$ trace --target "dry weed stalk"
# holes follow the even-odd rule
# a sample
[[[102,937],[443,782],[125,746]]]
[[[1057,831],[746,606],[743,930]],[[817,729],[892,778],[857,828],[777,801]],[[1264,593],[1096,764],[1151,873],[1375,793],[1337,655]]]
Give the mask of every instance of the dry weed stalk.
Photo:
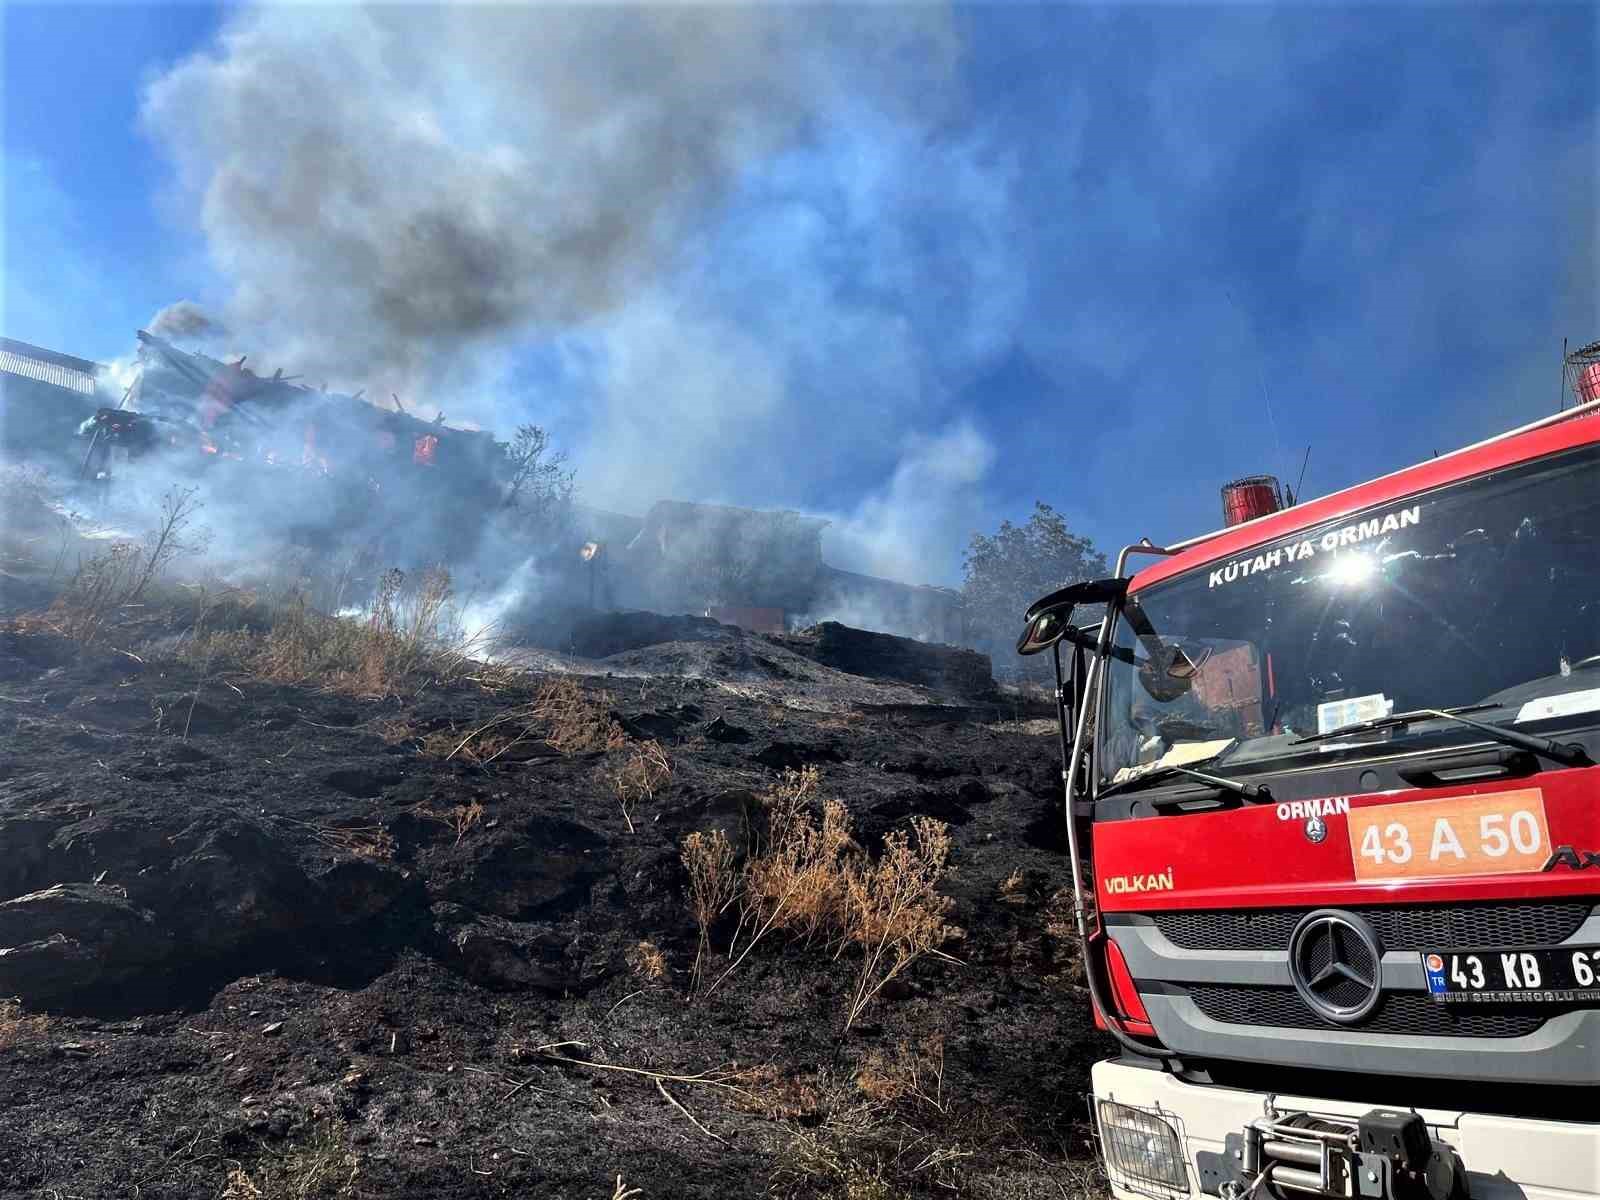
[[[610,776],[612,787],[621,807],[629,833],[635,833],[631,812],[639,802],[653,799],[657,790],[670,778],[672,771],[670,760],[658,742],[650,740],[633,750]]]
[[[697,993],[703,981],[704,960],[709,947],[710,927],[737,898],[739,887],[739,875],[734,871],[735,853],[724,831],[715,830],[710,832],[694,832],[686,837],[681,849],[681,859],[689,877],[689,901],[698,931],[696,955],[691,970],[691,994]]]
[[[614,1193],[611,1200],[633,1200],[644,1195],[643,1189],[635,1187],[626,1187],[622,1176],[620,1173],[616,1178]]]

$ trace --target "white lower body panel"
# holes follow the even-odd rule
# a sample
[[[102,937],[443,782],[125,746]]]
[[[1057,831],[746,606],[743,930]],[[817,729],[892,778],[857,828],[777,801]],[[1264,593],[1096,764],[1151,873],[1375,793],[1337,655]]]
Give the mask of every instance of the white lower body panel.
[[[1600,1123],[1529,1119],[1438,1109],[1421,1109],[1432,1140],[1453,1146],[1467,1170],[1471,1200],[1592,1200],[1600,1197]],[[1186,1083],[1165,1072],[1105,1061],[1093,1066],[1094,1097],[1146,1110],[1159,1109],[1178,1133],[1188,1175],[1188,1191],[1160,1189],[1134,1190],[1119,1181],[1115,1164],[1107,1164],[1116,1200],[1146,1200],[1151,1194],[1163,1197],[1202,1196],[1197,1160],[1199,1153],[1225,1154],[1225,1139],[1264,1115],[1269,1094]],[[1281,1093],[1270,1097],[1278,1112],[1302,1112],[1355,1119],[1386,1104],[1383,1080],[1375,1079],[1370,1103],[1349,1103]],[[1600,1122],[1592,1093],[1573,1096],[1573,1117]]]

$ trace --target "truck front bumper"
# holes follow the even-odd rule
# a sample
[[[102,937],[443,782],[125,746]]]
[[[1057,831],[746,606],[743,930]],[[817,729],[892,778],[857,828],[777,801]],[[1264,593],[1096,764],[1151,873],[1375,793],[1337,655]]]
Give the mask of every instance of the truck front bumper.
[[[1092,1072],[1096,1125],[1111,1190],[1117,1200],[1167,1200],[1228,1194],[1241,1166],[1249,1128],[1274,1114],[1302,1116],[1306,1124],[1353,1122],[1383,1105],[1383,1080],[1374,1078],[1372,1103],[1353,1103],[1188,1083],[1162,1071],[1111,1060],[1096,1064]],[[1451,1110],[1418,1109],[1435,1147],[1452,1149],[1464,1170],[1464,1181],[1470,1200],[1584,1200],[1600,1196],[1600,1124],[1523,1118]],[[1346,1195],[1356,1200],[1388,1191],[1383,1171],[1355,1170],[1350,1178],[1329,1177],[1325,1166],[1322,1178],[1329,1192],[1281,1190],[1284,1196]],[[1600,1118],[1587,1097],[1573,1095],[1573,1115]]]

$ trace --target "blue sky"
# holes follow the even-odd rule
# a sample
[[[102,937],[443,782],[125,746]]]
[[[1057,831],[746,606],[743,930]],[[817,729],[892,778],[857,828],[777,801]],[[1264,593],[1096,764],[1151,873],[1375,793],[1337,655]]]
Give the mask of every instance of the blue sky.
[[[500,427],[536,418],[573,450],[592,502],[635,511],[660,495],[807,509],[834,517],[832,556],[848,564],[938,583],[955,579],[965,535],[1049,501],[1107,550],[1142,536],[1174,540],[1215,526],[1221,482],[1262,469],[1293,477],[1309,443],[1308,491],[1321,494],[1542,414],[1557,403],[1561,338],[1597,339],[1596,9],[1582,5],[1009,6],[917,10],[928,28],[887,33],[847,11],[760,72],[723,81],[732,106],[762,88],[756,133],[702,182],[671,189],[645,222],[649,253],[630,254],[603,298],[560,306],[517,294],[484,329],[427,339],[419,370],[446,411]],[[305,281],[272,272],[298,252],[293,233],[218,211],[216,180],[260,170],[290,178],[248,103],[212,122],[203,110],[231,98],[229,68],[269,44],[329,57],[328,76],[351,78],[350,106],[400,140],[413,119],[507,171],[611,170],[605,145],[562,159],[559,123],[524,119],[518,55],[487,62],[457,13],[420,44],[469,56],[460,72],[407,62],[409,33],[370,52],[372,32],[336,18],[187,6],[6,6],[4,10],[4,308],[0,332],[71,352],[111,359],[163,305],[188,297],[228,316],[239,348],[278,347],[314,364],[329,324],[355,332],[379,308],[360,288],[325,299],[313,315],[262,317],[251,301]],[[691,107],[715,55],[636,99]],[[598,86],[530,94],[560,116],[606,99]],[[394,178],[422,212],[440,193]],[[254,30],[254,40],[218,48],[225,26]],[[331,213],[360,191],[321,197],[316,213]],[[211,64],[160,83],[196,52]],[[529,225],[573,219],[533,205]],[[563,10],[543,9],[531,29],[555,28]],[[342,113],[330,138],[358,128]],[[441,179],[461,165],[441,150]]]

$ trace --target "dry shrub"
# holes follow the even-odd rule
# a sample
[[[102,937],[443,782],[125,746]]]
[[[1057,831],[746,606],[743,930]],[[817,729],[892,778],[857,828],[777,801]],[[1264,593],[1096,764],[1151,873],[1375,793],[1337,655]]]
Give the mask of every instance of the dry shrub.
[[[924,816],[914,816],[909,831],[895,831],[885,836],[883,852],[878,861],[862,871],[852,872],[848,878],[844,930],[845,941],[862,949],[863,955],[845,1025],[849,1029],[880,990],[925,955],[934,952],[958,932],[946,922],[954,902],[938,893],[937,886],[947,869],[951,845],[947,825]]]
[[[788,771],[766,796],[767,835],[751,855],[733,889],[738,896],[739,918],[730,946],[728,965],[710,986],[713,991],[737,969],[759,943],[776,933],[808,945],[820,940],[834,948],[836,958],[853,949],[862,954],[844,1024],[849,1029],[884,986],[961,932],[946,921],[954,903],[936,890],[948,868],[950,844],[947,825],[925,817],[913,817],[910,829],[889,833],[878,861],[869,863],[851,837],[850,816],[841,802],[825,797],[814,814],[812,800],[819,788],[819,772],[813,767]],[[690,905],[701,922],[692,868]],[[707,846],[700,842],[694,853],[699,858]]]
[[[11,998],[0,1000],[0,1051],[43,1037],[48,1029],[47,1019],[40,1015],[24,1014],[19,1000]]]
[[[531,706],[532,714],[548,728],[547,742],[564,755],[618,750],[625,744],[626,736],[620,725],[611,716],[611,697],[605,692],[592,697],[574,679],[562,678],[547,683],[540,690]]]
[[[668,967],[664,953],[653,943],[647,940],[642,940],[628,951],[627,960],[630,967],[639,977],[652,981],[658,981],[667,977]]]
[[[632,819],[632,811],[639,802],[652,800],[658,790],[671,776],[672,768],[664,749],[654,739],[644,743],[625,756],[619,766],[609,772],[609,778],[614,792],[618,799],[629,832],[633,833],[635,829]]]
[[[689,878],[689,902],[698,930],[697,949],[691,973],[691,992],[697,992],[702,982],[705,956],[709,948],[710,927],[728,908],[738,895],[739,878],[734,869],[735,857],[733,848],[725,833],[716,830],[709,832],[694,832],[686,837],[681,849],[681,858]]]

